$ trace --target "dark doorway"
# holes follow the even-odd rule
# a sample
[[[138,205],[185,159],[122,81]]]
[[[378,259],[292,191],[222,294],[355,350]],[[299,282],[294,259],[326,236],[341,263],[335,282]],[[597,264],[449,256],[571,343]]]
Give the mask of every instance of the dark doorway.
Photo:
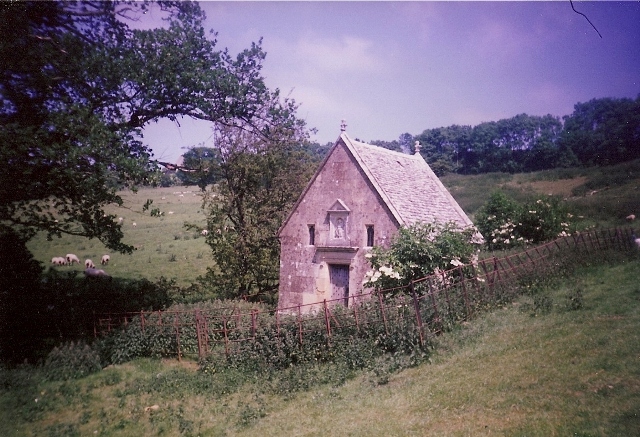
[[[349,265],[337,265],[329,264],[329,270],[331,286],[331,300],[340,299],[345,306],[348,306],[349,288]]]

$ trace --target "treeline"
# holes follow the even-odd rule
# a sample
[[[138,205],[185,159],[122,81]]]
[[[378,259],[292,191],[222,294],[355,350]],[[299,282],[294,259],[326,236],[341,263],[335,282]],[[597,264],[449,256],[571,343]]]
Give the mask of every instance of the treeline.
[[[421,153],[436,174],[443,175],[447,173],[474,174],[494,172],[518,173],[560,168],[614,164],[640,158],[640,94],[636,99],[622,98],[602,98],[576,104],[573,113],[562,118],[550,115],[536,116],[521,114],[508,119],[481,123],[477,126],[455,125],[425,130],[419,135],[404,133],[394,141],[374,140],[368,143],[393,150],[413,154],[416,140],[421,143]],[[184,167],[202,170],[194,173],[180,172],[164,172],[161,185],[167,186],[177,184],[205,186],[218,180],[215,172],[206,170],[215,166],[217,159],[217,150],[206,147],[194,147],[184,154]],[[309,160],[319,164],[334,143],[320,144],[311,142],[301,146]]]
[[[415,140],[422,145],[421,153],[436,173],[440,175],[447,173],[474,174],[492,172],[520,173],[562,167],[609,165],[640,158],[640,95],[635,100],[626,98],[602,98],[576,104],[573,113],[562,118],[550,115],[536,116],[521,114],[511,118],[490,122],[485,122],[473,127],[456,125],[426,130],[418,135],[402,134],[395,142],[371,141],[376,145],[395,150],[413,153]]]

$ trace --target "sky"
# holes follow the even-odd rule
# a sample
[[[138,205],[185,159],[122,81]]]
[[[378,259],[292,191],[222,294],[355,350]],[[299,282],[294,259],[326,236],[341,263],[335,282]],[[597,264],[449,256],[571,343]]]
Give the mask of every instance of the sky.
[[[299,102],[298,116],[318,132],[310,137],[321,144],[334,143],[340,133],[341,120],[346,120],[348,134],[363,141],[394,140],[404,133],[417,135],[428,129],[453,125],[472,125],[513,117],[518,114],[563,116],[571,114],[575,104],[598,98],[637,98],[640,94],[640,2],[576,1],[572,5],[590,19],[574,12],[569,1],[433,2],[429,1],[275,2],[227,2],[207,1],[199,2],[208,16],[204,26],[217,32],[218,49],[228,48],[233,56],[262,38],[262,47],[267,54],[262,71],[267,86]],[[164,120],[145,129],[144,142],[153,149],[156,159],[173,162],[189,147],[198,145],[213,146],[210,124],[183,119],[179,124]]]

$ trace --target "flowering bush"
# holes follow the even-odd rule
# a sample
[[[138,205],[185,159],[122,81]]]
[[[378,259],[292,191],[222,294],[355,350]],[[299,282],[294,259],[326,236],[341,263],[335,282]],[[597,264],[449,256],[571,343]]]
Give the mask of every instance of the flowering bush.
[[[481,209],[477,215],[476,220],[479,231],[485,236],[487,245],[490,250],[502,250],[531,243],[538,243],[550,240],[558,236],[569,236],[570,220],[572,215],[568,213],[557,197],[550,196],[534,199],[521,205],[510,199],[503,193],[497,192],[492,194],[488,201]]]
[[[476,250],[473,240],[476,230],[472,228],[462,229],[453,223],[442,224],[436,223],[417,223],[408,227],[402,227],[392,240],[389,248],[375,247],[367,256],[373,269],[366,273],[363,285],[379,290],[393,288],[408,285],[411,281],[428,276],[438,271],[445,271],[460,265],[470,263],[474,257]]]

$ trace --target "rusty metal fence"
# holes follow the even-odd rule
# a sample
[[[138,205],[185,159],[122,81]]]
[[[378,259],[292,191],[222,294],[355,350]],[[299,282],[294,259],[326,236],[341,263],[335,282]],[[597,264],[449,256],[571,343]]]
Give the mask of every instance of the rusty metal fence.
[[[403,329],[416,331],[421,344],[458,323],[473,317],[475,313],[497,303],[511,301],[520,291],[518,285],[526,282],[527,277],[533,278],[543,275],[552,275],[564,266],[566,258],[595,253],[608,249],[627,250],[634,248],[631,229],[619,228],[576,233],[508,256],[487,258],[473,264],[468,264],[414,281],[405,287],[349,296],[346,307],[344,298],[268,311],[260,308],[221,307],[213,309],[204,308],[102,315],[96,318],[94,325],[94,336],[116,330],[137,329],[162,355],[178,357],[196,355],[201,358],[213,354],[229,356],[248,343],[260,342],[260,333],[268,329],[303,346],[308,336],[321,335],[330,340],[335,333],[359,335],[367,335],[374,331],[389,334],[390,330]]]

